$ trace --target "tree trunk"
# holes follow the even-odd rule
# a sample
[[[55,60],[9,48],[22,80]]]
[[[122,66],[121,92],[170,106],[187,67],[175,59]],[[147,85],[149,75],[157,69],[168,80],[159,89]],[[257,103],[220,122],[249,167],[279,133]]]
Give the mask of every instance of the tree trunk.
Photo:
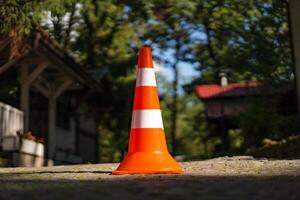
[[[174,73],[174,77],[172,90],[173,88],[172,98],[171,117],[171,132],[172,150],[174,156],[177,152],[177,142],[176,138],[177,128],[177,122],[178,102],[178,68],[177,66],[178,62],[176,61],[172,67]]]

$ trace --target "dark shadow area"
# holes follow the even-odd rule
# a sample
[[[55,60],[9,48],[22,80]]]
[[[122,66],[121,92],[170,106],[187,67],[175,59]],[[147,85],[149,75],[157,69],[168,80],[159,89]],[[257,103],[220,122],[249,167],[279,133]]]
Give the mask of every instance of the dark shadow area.
[[[76,174],[87,173],[104,174],[110,174],[113,172],[111,171],[90,171],[88,170],[84,171],[86,170],[78,171],[72,171],[66,170],[68,171],[38,171],[30,172],[32,171],[26,172],[22,172],[10,173],[8,174],[13,176],[18,175],[29,175],[46,174]],[[1,181],[1,176],[4,174],[0,174],[0,179]]]
[[[141,199],[168,199],[172,200],[187,199],[201,199],[206,200],[213,199],[246,200],[250,199],[275,200],[287,199],[292,200],[300,199],[300,177],[287,175],[277,176],[204,176],[182,175],[157,175],[153,176],[109,176],[105,178],[99,177],[95,180],[47,180],[21,179],[16,176],[6,177],[0,177],[0,199],[10,200],[27,199],[35,200],[62,199],[82,200],[83,199],[99,199],[103,200],[108,199],[120,199],[124,200]]]

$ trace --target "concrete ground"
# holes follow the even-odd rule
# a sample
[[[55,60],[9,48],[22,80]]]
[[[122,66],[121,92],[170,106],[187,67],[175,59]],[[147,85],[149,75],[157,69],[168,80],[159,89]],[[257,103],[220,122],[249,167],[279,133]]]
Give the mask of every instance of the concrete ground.
[[[109,173],[116,168],[116,164],[81,165],[73,166],[63,166],[39,168],[0,168],[0,200],[13,200],[17,199],[42,200],[67,199],[69,200],[112,199],[132,200],[137,199],[145,200],[150,199],[168,199],[172,200],[189,199],[201,199],[205,200],[220,199],[228,199],[232,200],[239,199],[243,200],[250,199],[270,199],[274,200],[279,199],[297,200],[300,199],[300,160],[256,160],[249,157],[224,157],[204,161],[186,162],[182,163],[186,173],[179,175],[128,175],[114,176]]]

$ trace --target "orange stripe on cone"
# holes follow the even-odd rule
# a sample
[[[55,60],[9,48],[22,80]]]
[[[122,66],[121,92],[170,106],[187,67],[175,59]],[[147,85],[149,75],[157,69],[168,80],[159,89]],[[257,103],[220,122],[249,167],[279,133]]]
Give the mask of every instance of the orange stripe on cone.
[[[144,77],[138,77],[139,83],[135,90],[133,110],[132,121],[129,142],[128,153],[117,169],[111,173],[115,175],[128,174],[175,174],[182,173],[182,169],[168,152],[166,142],[162,121],[159,100],[156,86],[152,71],[151,73],[145,71],[137,74]],[[147,47],[142,47],[139,51],[138,68],[153,68],[153,65],[151,52],[151,48]],[[151,84],[151,87],[146,85]]]
[[[160,109],[159,98],[158,99],[157,87],[149,86],[139,86],[141,87],[136,87],[135,90],[134,99],[133,110],[144,109]]]
[[[131,129],[130,136],[130,141],[131,145],[129,146],[128,153],[141,152],[161,151],[162,150],[167,151],[166,144],[165,136],[162,128],[143,128],[141,129]]]

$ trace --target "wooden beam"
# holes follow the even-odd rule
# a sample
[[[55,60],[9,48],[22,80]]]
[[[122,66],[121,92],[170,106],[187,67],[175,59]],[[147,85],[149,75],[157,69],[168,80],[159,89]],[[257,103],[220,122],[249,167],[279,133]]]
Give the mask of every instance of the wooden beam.
[[[36,81],[36,82],[40,82],[38,83],[45,85],[46,89],[49,90],[50,90],[51,86],[49,86],[53,83],[49,83],[47,79],[46,80],[43,76],[39,76]]]
[[[58,98],[64,91],[70,87],[73,82],[72,80],[67,80],[64,82],[58,87],[57,88],[54,94],[53,94],[55,98]]]
[[[16,58],[12,60],[11,60],[0,67],[0,75],[2,74],[9,69],[14,66],[17,62],[21,60],[24,56],[20,56]]]
[[[26,81],[26,84],[31,85],[32,81],[33,83],[34,81],[44,70],[45,69],[46,69],[49,64],[48,62],[44,62],[40,64],[31,72],[31,73]]]
[[[49,98],[49,89],[44,87],[43,85],[38,82],[34,82],[33,85],[38,91],[42,93],[44,97]]]
[[[99,84],[92,78],[91,78],[83,68],[76,66],[72,66],[71,64],[65,63],[67,62],[63,60],[63,55],[57,56],[57,52],[56,54],[54,49],[49,49],[43,45],[39,45],[38,51],[36,51],[36,53],[53,63],[53,65],[59,67],[58,69],[64,72],[69,75],[73,78],[77,79],[81,84],[88,86],[95,89],[99,91],[103,90],[102,89]],[[52,45],[47,44],[50,46]]]
[[[57,99],[53,97],[49,96],[48,105],[48,159],[53,159],[54,161],[56,146],[56,121],[57,103]]]
[[[75,78],[80,82],[84,84],[85,82],[84,78],[75,72],[70,68],[68,67],[64,61],[59,58],[58,58],[52,54],[48,52],[47,51],[44,47],[40,46],[39,49],[40,50],[35,52],[39,54],[39,55],[52,62],[54,67],[55,66],[56,66],[58,70],[62,71],[67,74]]]
[[[22,60],[22,64],[27,65],[32,65],[44,62],[46,61],[44,58],[38,55],[36,55],[32,53],[32,54],[29,55],[23,58],[25,59]]]

